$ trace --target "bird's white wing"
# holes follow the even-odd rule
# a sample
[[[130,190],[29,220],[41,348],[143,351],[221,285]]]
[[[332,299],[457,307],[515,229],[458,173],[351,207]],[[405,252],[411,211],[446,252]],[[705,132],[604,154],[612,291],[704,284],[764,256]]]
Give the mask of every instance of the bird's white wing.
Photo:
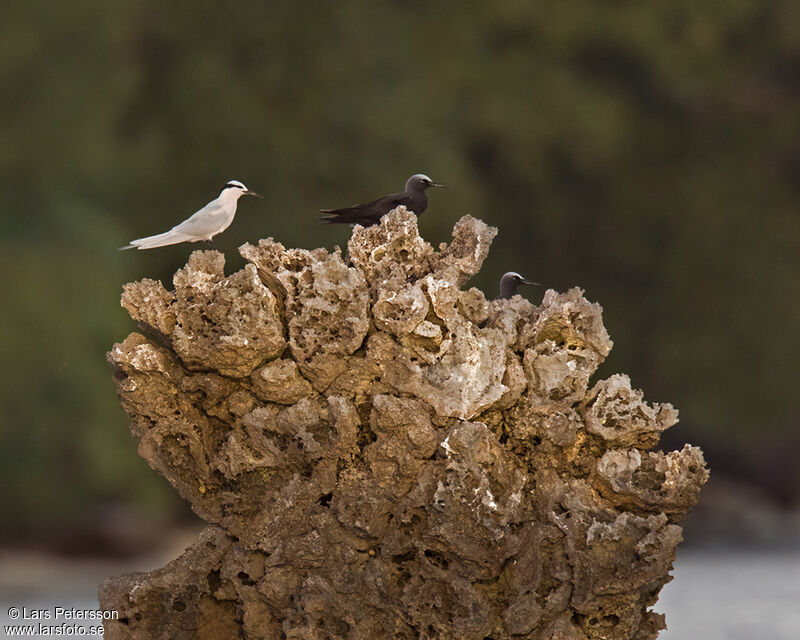
[[[186,220],[174,227],[171,231],[195,237],[202,238],[216,233],[222,225],[225,217],[225,207],[217,201],[212,201],[199,210]]]

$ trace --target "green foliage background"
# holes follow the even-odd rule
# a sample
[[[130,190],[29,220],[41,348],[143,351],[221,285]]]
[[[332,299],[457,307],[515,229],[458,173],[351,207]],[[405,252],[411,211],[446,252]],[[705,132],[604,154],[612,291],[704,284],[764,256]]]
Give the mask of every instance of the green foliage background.
[[[143,253],[115,251],[132,238],[163,231],[214,197],[228,178],[240,179],[268,199],[243,201],[235,223],[219,240],[233,270],[241,264],[235,249],[241,242],[272,236],[289,246],[344,245],[350,229],[319,226],[316,212],[399,190],[408,175],[421,170],[456,189],[433,192],[420,229],[431,242],[447,240],[451,226],[467,212],[501,228],[485,270],[473,283],[494,296],[498,274],[512,268],[559,290],[578,284],[604,306],[606,324],[617,345],[602,374],[625,371],[652,401],[672,401],[681,411],[680,438],[723,440],[743,449],[796,432],[800,307],[800,5],[794,0],[711,0],[476,2],[186,2],[78,0],[67,3],[32,1],[7,4],[0,22],[0,269],[0,357],[4,372],[0,393],[0,513],[4,514],[3,536],[75,524],[105,502],[139,505],[157,511],[175,507],[172,490],[136,456],[103,353],[135,327],[117,304],[122,283],[145,276],[169,279],[194,247],[186,245]]]

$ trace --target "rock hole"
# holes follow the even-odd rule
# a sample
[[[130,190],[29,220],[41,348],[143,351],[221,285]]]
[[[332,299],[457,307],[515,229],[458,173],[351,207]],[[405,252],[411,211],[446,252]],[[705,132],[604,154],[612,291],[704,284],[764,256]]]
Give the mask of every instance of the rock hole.
[[[442,553],[432,550],[428,549],[424,551],[424,556],[433,564],[445,570],[447,570],[449,566],[449,560]]]
[[[323,495],[319,498],[317,502],[322,506],[325,507],[329,507],[332,499],[332,493],[328,493]]]
[[[122,617],[118,619],[119,622],[125,625],[129,625],[129,621],[130,622],[128,617]]]
[[[240,571],[237,575],[237,577],[243,585],[252,586],[256,584],[246,572]]]
[[[175,611],[180,612],[185,611],[186,607],[185,603],[181,600],[177,599],[173,601],[172,605],[172,609]]]
[[[378,437],[376,433],[369,428],[366,424],[362,424],[362,428],[359,429],[358,438],[358,444],[361,448],[377,441]]]
[[[212,594],[220,588],[221,584],[221,577],[220,570],[213,570],[208,574],[207,579],[209,589]]]
[[[411,561],[416,557],[416,553],[414,549],[401,554],[395,555],[391,558],[394,562],[399,563]]]

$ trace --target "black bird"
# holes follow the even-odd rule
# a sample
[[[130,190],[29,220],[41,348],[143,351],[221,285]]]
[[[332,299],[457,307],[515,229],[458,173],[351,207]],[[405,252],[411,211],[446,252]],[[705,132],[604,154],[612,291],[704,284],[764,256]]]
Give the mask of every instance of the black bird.
[[[500,294],[499,298],[510,298],[517,294],[517,288],[520,284],[542,286],[538,283],[526,280],[519,274],[515,272],[507,272],[502,277],[500,281]]]
[[[444,187],[445,185],[435,183],[427,176],[423,174],[415,174],[410,177],[406,183],[404,192],[382,197],[367,203],[338,209],[323,209],[321,220],[327,223],[341,223],[358,224],[365,227],[371,226],[379,223],[382,216],[397,207],[403,205],[418,216],[424,212],[427,206],[427,198],[424,191],[429,187]]]

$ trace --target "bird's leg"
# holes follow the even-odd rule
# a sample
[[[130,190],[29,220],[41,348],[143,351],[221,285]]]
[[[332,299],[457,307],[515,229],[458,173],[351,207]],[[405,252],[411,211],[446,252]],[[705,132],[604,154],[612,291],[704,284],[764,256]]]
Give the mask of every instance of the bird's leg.
[[[207,239],[206,242],[208,245],[210,249],[215,250],[217,249],[211,239]]]

